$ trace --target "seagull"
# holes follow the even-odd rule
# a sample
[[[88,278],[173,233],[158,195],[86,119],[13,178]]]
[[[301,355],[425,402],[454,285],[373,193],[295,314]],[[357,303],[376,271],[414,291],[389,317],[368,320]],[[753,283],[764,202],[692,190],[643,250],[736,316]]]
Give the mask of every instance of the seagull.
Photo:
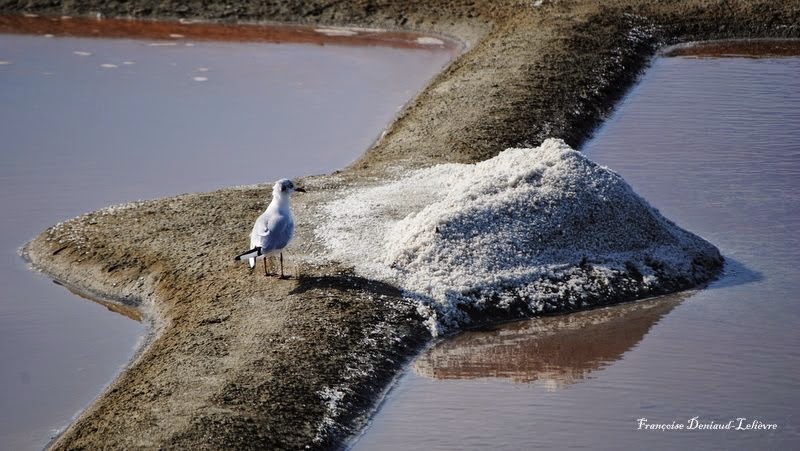
[[[280,253],[280,263],[281,267],[280,278],[284,279],[282,250],[287,246],[293,236],[294,230],[294,222],[289,205],[290,195],[294,192],[306,192],[303,188],[297,187],[291,179],[281,179],[274,184],[272,192],[272,199],[266,210],[256,220],[250,236],[250,243],[251,249],[235,257],[235,261],[248,259],[250,267],[254,269],[257,258],[264,258],[264,274],[268,277],[266,261],[266,257],[276,253]]]

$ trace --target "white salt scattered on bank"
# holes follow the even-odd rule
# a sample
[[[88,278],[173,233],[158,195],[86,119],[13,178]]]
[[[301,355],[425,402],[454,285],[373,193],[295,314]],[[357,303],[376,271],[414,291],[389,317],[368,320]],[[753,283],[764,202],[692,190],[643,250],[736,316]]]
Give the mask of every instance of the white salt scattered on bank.
[[[318,229],[332,259],[352,266],[359,275],[395,284],[420,303],[420,312],[427,316],[433,334],[480,319],[521,316],[544,312],[565,311],[686,288],[702,283],[715,275],[723,260],[714,246],[673,224],[634,192],[618,174],[596,164],[560,140],[549,139],[536,149],[508,149],[494,158],[474,165],[446,164],[412,172],[402,179],[366,189],[345,191],[340,198],[324,207],[327,224]]]
[[[342,28],[317,28],[313,30],[318,33],[323,34],[327,36],[354,36],[358,34],[358,32],[354,30],[350,29]]]
[[[444,45],[444,41],[440,39],[432,37],[424,36],[423,37],[419,37],[416,39],[416,43],[423,45]]]

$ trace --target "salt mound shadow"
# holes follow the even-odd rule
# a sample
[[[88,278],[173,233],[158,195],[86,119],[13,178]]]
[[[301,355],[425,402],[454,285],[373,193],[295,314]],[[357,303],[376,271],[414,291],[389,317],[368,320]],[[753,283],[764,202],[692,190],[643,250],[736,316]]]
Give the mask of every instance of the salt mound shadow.
[[[418,170],[397,181],[357,191],[346,191],[339,199],[325,206],[327,223],[320,235],[334,259],[353,266],[358,274],[397,285],[418,300],[434,334],[474,322],[572,310],[651,296],[697,286],[716,276],[724,261],[716,247],[672,223],[633,191],[617,173],[596,164],[558,139],[549,139],[536,149],[509,149],[489,160],[472,165],[448,164]]]

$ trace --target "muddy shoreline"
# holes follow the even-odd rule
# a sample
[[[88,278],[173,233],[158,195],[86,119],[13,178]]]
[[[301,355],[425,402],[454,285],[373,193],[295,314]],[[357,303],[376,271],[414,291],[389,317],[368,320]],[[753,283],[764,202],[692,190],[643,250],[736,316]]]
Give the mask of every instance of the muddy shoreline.
[[[495,155],[509,146],[536,145],[551,135],[578,147],[631,85],[654,53],[664,45],[710,39],[800,37],[800,4],[795,1],[605,1],[544,2],[539,8],[531,2],[391,2],[379,7],[368,1],[336,3],[283,1],[205,4],[198,2],[1,2],[0,12],[60,15],[215,20],[229,23],[266,21],[403,30],[452,36],[465,43],[467,50],[410,103],[379,141],[357,162],[337,173],[302,179],[310,193],[297,201],[298,236],[288,253],[303,264],[300,280],[267,280],[229,261],[246,240],[243,233],[264,206],[270,185],[233,188],[106,208],[53,226],[26,245],[23,252],[36,268],[88,293],[138,308],[154,325],[149,343],[104,394],[54,442],[53,448],[252,448],[263,449],[336,448],[361,427],[369,408],[409,357],[430,339],[413,305],[404,300],[396,288],[354,276],[348,268],[318,263],[316,256],[323,252],[314,234],[315,218],[339,188],[368,185],[403,170],[445,162],[475,162]]]
[[[459,48],[459,43],[444,38],[431,44],[420,43],[417,39],[426,35],[410,32],[373,29],[355,29],[344,27],[334,27],[269,23],[267,27],[260,24],[232,24],[217,22],[129,19],[112,18],[104,19],[65,16],[61,17],[38,16],[0,15],[0,33],[39,35],[48,35],[60,37],[85,37],[145,39],[183,43],[194,41],[248,42],[265,43],[296,43],[322,45],[371,46],[424,49],[434,46],[456,52]]]

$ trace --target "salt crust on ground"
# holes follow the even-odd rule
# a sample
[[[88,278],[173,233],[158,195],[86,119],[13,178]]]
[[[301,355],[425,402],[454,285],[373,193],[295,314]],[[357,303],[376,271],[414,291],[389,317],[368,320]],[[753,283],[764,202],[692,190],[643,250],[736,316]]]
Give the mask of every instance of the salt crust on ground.
[[[715,246],[673,224],[637,194],[618,174],[593,162],[561,141],[551,138],[535,149],[508,149],[492,159],[475,164],[445,164],[411,172],[401,179],[360,190],[344,190],[337,199],[325,206],[320,236],[329,251],[328,258],[353,266],[358,275],[394,284],[420,303],[420,312],[428,318],[428,325],[434,335],[466,325],[485,312],[509,317],[568,310],[639,297],[695,286],[713,277],[723,261]]]

